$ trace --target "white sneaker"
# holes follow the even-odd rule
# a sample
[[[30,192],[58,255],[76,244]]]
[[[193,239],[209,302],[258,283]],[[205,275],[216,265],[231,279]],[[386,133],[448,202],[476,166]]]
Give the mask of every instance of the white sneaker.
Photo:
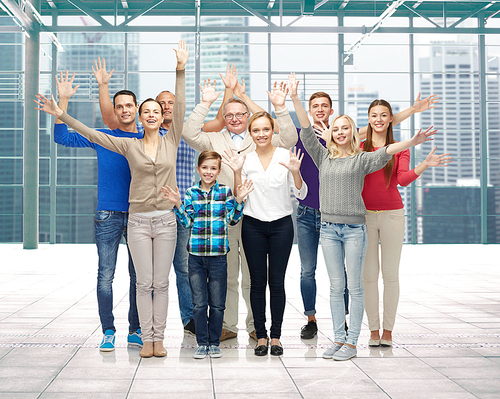
[[[340,349],[333,355],[333,359],[339,361],[349,360],[350,359],[357,356],[357,349],[349,346],[345,344],[346,345],[343,345],[341,349]]]
[[[322,357],[326,359],[332,359],[334,354],[341,348],[342,348],[342,345],[335,343],[323,353]]]

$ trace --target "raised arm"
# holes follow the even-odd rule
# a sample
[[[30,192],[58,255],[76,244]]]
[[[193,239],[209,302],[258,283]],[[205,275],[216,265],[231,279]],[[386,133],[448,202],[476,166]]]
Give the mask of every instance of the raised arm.
[[[63,111],[67,111],[69,100],[76,92],[80,85],[73,87],[74,78],[76,77],[74,72],[70,80],[68,80],[68,70],[66,70],[64,76],[62,70],[60,73],[60,81],[58,78],[57,73],[55,76],[57,88],[59,96],[59,106]],[[56,124],[60,124],[64,123],[57,118],[55,122]]]
[[[195,108],[184,124],[182,136],[188,145],[197,151],[201,152],[202,151],[211,149],[211,144],[206,131],[202,131],[204,119],[208,113],[210,107],[216,100],[222,92],[216,93],[216,82],[214,81],[212,86],[210,83],[210,79],[204,81],[203,87],[201,84],[200,88],[202,91],[202,98],[200,103]]]
[[[114,108],[110,98],[108,83],[114,71],[114,68],[108,73],[106,70],[106,63],[103,57],[102,64],[99,56],[97,61],[95,59],[95,69],[93,65],[92,68],[93,72],[99,87],[99,102],[102,118],[105,125],[112,129],[117,129],[119,126],[117,118],[114,112]]]
[[[179,43],[178,48],[174,50],[176,54],[177,61],[176,70],[176,82],[175,93],[176,99],[174,103],[172,114],[172,123],[170,129],[173,134],[168,136],[173,139],[175,144],[178,145],[182,134],[186,108],[185,87],[185,68],[189,55],[189,47],[186,47],[185,40],[180,40]]]
[[[221,74],[219,74],[225,86],[224,95],[222,102],[215,119],[204,123],[203,127],[203,131],[210,132],[218,132],[222,130],[225,126],[224,118],[223,113],[223,107],[226,102],[233,97],[234,89],[237,83],[237,78],[238,72],[235,66],[228,63],[225,77]]]
[[[40,106],[34,109],[40,110],[55,116],[86,138],[92,142],[100,145],[110,150],[121,154],[125,154],[129,142],[135,139],[129,138],[117,137],[111,136],[99,131],[93,130],[70,116],[58,107],[52,94],[50,100],[38,93],[34,102]]]
[[[275,109],[275,113],[277,117],[277,125],[280,128],[275,130],[280,132],[272,137],[272,144],[276,147],[281,147],[289,149],[296,145],[298,138],[297,131],[289,114],[288,110],[285,105],[285,101],[288,90],[286,83],[282,82],[278,85],[275,81],[272,93],[267,91],[271,102]]]
[[[422,112],[432,108],[436,108],[435,104],[439,102],[439,97],[436,95],[431,95],[424,99],[420,99],[420,93],[419,93],[412,107],[410,107],[394,115],[393,120],[393,126],[397,125],[402,122],[413,114]],[[359,129],[359,133],[362,140],[366,138],[367,130],[368,125],[363,127]]]
[[[298,96],[298,83],[299,83],[296,79],[295,73],[291,73],[289,76],[289,83],[290,95],[300,124],[302,128],[308,127],[310,125],[310,121],[306,112]]]
[[[430,137],[437,133],[437,130],[432,130],[433,128],[432,126],[423,132],[421,128],[412,138],[404,141],[391,144],[388,146],[386,152],[389,154],[393,155],[399,152],[409,148],[420,144],[426,141],[430,141],[434,140]]]

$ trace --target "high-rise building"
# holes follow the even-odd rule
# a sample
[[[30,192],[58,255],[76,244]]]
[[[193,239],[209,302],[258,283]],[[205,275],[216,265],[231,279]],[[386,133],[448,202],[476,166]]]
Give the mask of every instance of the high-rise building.
[[[479,189],[481,173],[480,140],[480,115],[478,61],[477,46],[453,42],[451,43],[436,43],[432,46],[430,57],[420,59],[420,71],[443,71],[423,75],[420,82],[420,89],[423,98],[433,93],[440,97],[440,104],[434,109],[421,115],[422,126],[433,126],[439,131],[432,142],[422,144],[422,153],[426,155],[436,144],[439,152],[450,152],[454,158],[453,163],[446,168],[431,168],[422,175],[422,182],[426,187],[422,192],[420,206],[424,215],[439,215],[444,217],[430,216],[424,217],[422,223],[424,243],[444,242],[439,229],[446,223],[446,242],[480,242],[480,206],[476,198]],[[499,63],[498,58],[492,58],[487,64],[487,71],[496,73],[487,76],[487,113],[489,137],[488,142],[488,186],[500,186],[499,168],[500,150],[500,139],[497,134],[500,129],[500,81],[498,77]],[[488,230],[488,242],[499,242],[500,234],[500,226],[490,224]],[[500,207],[500,196],[497,190],[488,190],[488,207]],[[463,233],[464,228],[475,232],[465,237]],[[437,201],[441,198],[446,201]]]
[[[97,58],[105,58],[108,70],[117,69],[110,82],[110,93],[111,97],[117,91],[126,88],[134,92],[140,99],[138,74],[131,74],[126,83],[124,73],[126,59],[123,33],[61,33],[58,37],[66,51],[58,54],[58,71],[76,72],[75,84],[82,85],[70,101],[67,112],[90,127],[104,128],[98,103],[98,87],[91,68]],[[68,148],[57,145],[57,175],[56,242],[86,243],[94,241],[93,219],[90,215],[94,213],[97,200],[97,163],[94,151],[90,149]],[[128,66],[130,70],[138,70],[139,56],[137,46],[128,49]],[[40,242],[49,241],[49,219],[40,217]],[[40,202],[41,209],[50,197],[47,189],[44,196],[41,189]],[[47,123],[51,123],[51,119],[47,119]],[[49,126],[48,132],[53,128]]]
[[[248,33],[240,33],[221,32],[217,33],[204,33],[201,35],[200,58],[200,78],[202,84],[204,79],[217,79],[217,90],[224,90],[224,85],[220,78],[219,73],[225,74],[228,63],[234,64],[239,72],[238,81],[245,79],[246,87],[246,92],[250,97],[250,69],[249,40]],[[248,17],[204,17],[202,21],[204,26],[215,26],[219,27],[232,26],[248,26]],[[189,72],[186,76],[186,90],[187,114],[196,106],[195,101],[195,93],[200,90],[199,87],[195,87],[195,75]],[[206,120],[214,119],[216,115],[223,96],[221,95],[218,100],[211,108]],[[188,63],[186,67],[187,71],[193,71],[196,57],[193,53],[188,59]],[[191,33],[183,33],[182,39],[190,43],[194,43],[194,35]]]

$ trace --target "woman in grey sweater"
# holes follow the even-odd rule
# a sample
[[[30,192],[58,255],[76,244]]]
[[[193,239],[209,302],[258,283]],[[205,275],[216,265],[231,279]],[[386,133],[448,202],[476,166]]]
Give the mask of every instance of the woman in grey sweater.
[[[359,147],[360,139],[354,122],[348,115],[338,115],[326,132],[326,148],[319,143],[305,111],[297,94],[297,82],[293,73],[289,83],[292,100],[302,129],[300,135],[305,148],[319,169],[319,190],[321,219],[321,246],[330,281],[330,302],[334,332],[334,345],[324,352],[323,357],[338,360],[347,360],[357,355],[356,345],[360,333],[364,309],[363,268],[367,245],[367,237],[365,221],[366,209],[361,195],[365,176],[384,167],[394,154],[429,140],[437,131],[430,128],[423,132],[421,130],[410,139],[402,142],[391,144],[374,152],[362,152]],[[347,284],[351,298],[350,323],[348,332],[345,331],[344,286],[344,266],[347,271]]]

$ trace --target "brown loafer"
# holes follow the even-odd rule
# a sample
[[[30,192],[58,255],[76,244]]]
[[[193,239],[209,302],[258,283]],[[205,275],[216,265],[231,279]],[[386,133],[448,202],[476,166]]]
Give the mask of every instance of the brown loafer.
[[[237,333],[231,331],[226,329],[222,329],[222,333],[220,339],[220,341],[224,341],[224,340],[237,337]]]
[[[154,343],[154,356],[157,357],[165,357],[167,354],[167,350],[165,349],[162,341],[157,341],[155,342]]]
[[[255,340],[255,341],[259,341],[258,340],[256,333],[256,330],[253,330],[253,331],[249,333],[249,337]]]
[[[145,341],[147,342],[143,342],[143,346],[141,350],[140,351],[140,356],[144,358],[149,358],[153,356],[154,354],[153,342],[149,341]]]

